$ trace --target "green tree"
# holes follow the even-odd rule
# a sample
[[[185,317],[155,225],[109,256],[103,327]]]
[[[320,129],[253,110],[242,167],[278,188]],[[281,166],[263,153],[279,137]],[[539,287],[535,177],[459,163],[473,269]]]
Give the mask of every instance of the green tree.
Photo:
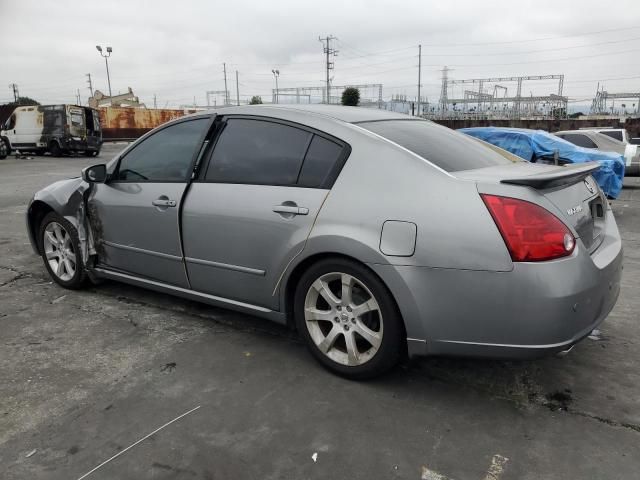
[[[250,100],[249,104],[252,105],[262,104],[263,102],[261,98],[261,96],[252,96],[251,100]]]
[[[358,106],[360,99],[360,94],[359,89],[352,87],[347,87],[342,94],[341,101],[342,105],[349,106]]]

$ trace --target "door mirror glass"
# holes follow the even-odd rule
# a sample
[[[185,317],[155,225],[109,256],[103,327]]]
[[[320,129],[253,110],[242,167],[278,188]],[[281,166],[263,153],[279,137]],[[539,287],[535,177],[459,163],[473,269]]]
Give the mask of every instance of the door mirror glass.
[[[107,176],[107,170],[105,164],[100,164],[88,167],[87,167],[82,170],[82,178],[85,182],[92,183],[105,183]]]

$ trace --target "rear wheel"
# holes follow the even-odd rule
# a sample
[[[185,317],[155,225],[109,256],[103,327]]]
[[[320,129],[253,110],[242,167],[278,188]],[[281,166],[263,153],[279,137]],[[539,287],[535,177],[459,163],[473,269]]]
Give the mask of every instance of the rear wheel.
[[[334,372],[349,378],[360,379],[377,376],[395,365],[400,358],[402,337],[401,319],[392,296],[380,279],[364,266],[352,261],[341,259],[323,260],[312,266],[301,278],[294,300],[295,318],[298,330],[307,343],[312,354],[326,367]]]
[[[53,157],[61,157],[63,152],[60,146],[57,142],[53,141],[52,141],[49,146],[49,150]]]
[[[55,212],[51,212],[44,217],[40,229],[40,250],[46,268],[54,281],[65,288],[74,289],[81,288],[86,282],[87,277],[82,262],[79,240],[77,232],[73,225]]]

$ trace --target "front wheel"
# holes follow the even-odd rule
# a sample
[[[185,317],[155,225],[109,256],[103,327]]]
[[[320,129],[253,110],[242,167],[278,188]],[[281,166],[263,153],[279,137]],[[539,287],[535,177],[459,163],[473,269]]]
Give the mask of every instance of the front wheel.
[[[5,159],[10,153],[10,149],[6,141],[2,139],[0,139],[0,159]]]
[[[312,354],[326,367],[334,372],[349,378],[360,379],[377,376],[394,366],[400,358],[403,331],[400,316],[393,298],[386,287],[379,278],[363,265],[345,259],[334,259],[320,261],[304,273],[299,283],[294,300],[294,314],[298,330],[306,342]]]
[[[56,213],[52,212],[44,217],[40,229],[40,250],[46,268],[54,281],[65,288],[74,289],[81,288],[86,282],[87,277],[82,262],[82,258],[78,235],[76,230],[71,223]]]
[[[61,157],[63,153],[63,152],[59,144],[55,141],[54,141],[50,143],[49,150],[53,157]]]

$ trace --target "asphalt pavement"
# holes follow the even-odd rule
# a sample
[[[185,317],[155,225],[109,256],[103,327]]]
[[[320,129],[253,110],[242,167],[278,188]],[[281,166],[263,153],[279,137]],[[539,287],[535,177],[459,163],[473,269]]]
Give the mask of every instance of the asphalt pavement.
[[[33,253],[26,234],[24,216],[26,205],[33,192],[56,180],[78,175],[82,167],[110,159],[124,144],[106,144],[100,158],[10,157],[0,163],[0,479],[316,479],[406,479],[447,480],[630,479],[640,477],[640,178],[627,178],[620,199],[611,202],[624,240],[625,262],[620,299],[598,334],[579,343],[568,356],[521,362],[444,358],[415,359],[374,381],[355,382],[336,377],[316,363],[293,332],[264,320],[112,282],[77,291],[66,291],[50,281],[40,258]]]

